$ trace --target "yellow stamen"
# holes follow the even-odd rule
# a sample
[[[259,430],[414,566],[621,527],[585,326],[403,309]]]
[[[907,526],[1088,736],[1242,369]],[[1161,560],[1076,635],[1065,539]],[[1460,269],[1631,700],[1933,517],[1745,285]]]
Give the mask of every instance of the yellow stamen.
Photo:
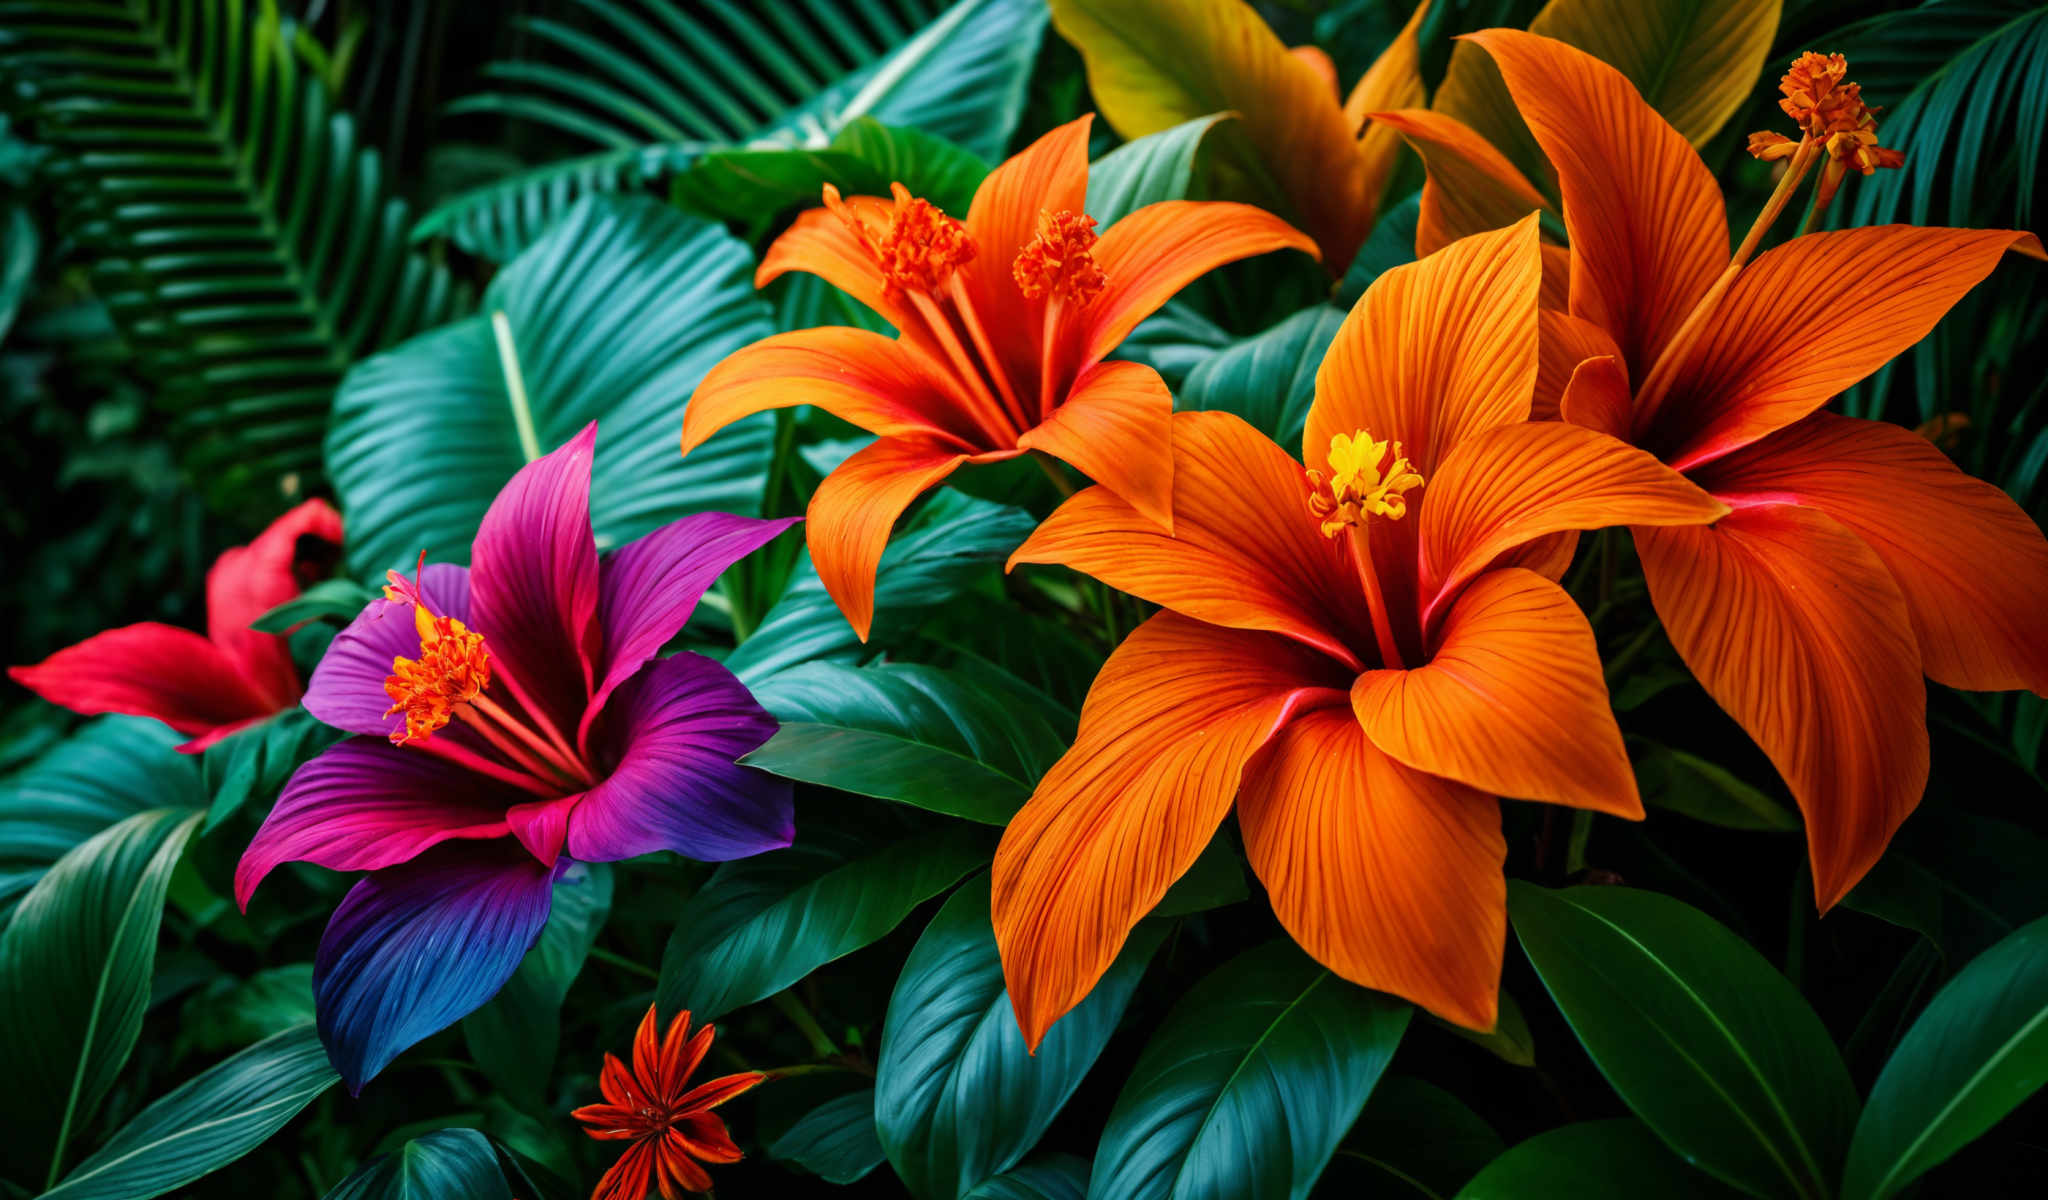
[[[1407,511],[1405,493],[1425,483],[1407,459],[1399,442],[1375,441],[1363,429],[1352,435],[1335,434],[1330,443],[1328,461],[1331,473],[1327,480],[1321,471],[1309,470],[1308,477],[1312,488],[1307,507],[1320,521],[1320,530],[1326,537],[1335,538],[1350,526],[1363,524],[1369,516],[1401,519]],[[1391,450],[1392,462],[1386,465]]]

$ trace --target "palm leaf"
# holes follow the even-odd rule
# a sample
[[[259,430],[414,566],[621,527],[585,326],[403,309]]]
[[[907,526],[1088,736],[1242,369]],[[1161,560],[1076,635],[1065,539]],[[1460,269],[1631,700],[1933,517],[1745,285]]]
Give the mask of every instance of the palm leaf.
[[[387,191],[377,154],[359,147],[355,128],[288,48],[295,30],[251,19],[240,0],[3,0],[0,24],[14,35],[0,47],[0,66],[53,156],[49,167],[68,228],[82,250],[93,282],[174,422],[188,465],[218,503],[256,487],[291,490],[318,475],[320,443],[334,387],[352,361],[459,314],[468,302],[446,273],[406,249],[407,209]]]
[[[595,147],[598,153],[536,168],[448,199],[418,224],[415,238],[445,235],[463,249],[504,261],[580,195],[635,187],[681,169],[708,152],[741,148],[827,147],[839,131],[864,115],[946,138],[989,160],[1000,157],[1021,110],[1025,85],[1047,16],[1040,0],[871,0],[771,0],[747,6],[720,0],[568,0],[583,25],[534,16],[517,22],[543,57],[496,62],[484,69],[494,88],[451,104],[452,113],[489,113],[538,124]]]

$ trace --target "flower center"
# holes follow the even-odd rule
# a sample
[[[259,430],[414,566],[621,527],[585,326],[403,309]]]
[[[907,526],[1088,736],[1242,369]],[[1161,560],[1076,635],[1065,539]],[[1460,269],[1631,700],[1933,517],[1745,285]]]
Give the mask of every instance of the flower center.
[[[1026,299],[1037,299],[1048,294],[1077,303],[1086,303],[1106,286],[1106,278],[1091,253],[1098,237],[1094,218],[1065,209],[1056,213],[1041,211],[1036,236],[1015,258],[1011,273]]]
[[[1307,500],[1310,513],[1319,519],[1323,536],[1337,538],[1348,527],[1363,524],[1370,515],[1400,520],[1407,511],[1405,493],[1424,484],[1423,477],[1413,469],[1399,442],[1375,441],[1362,429],[1352,435],[1335,434],[1330,443],[1328,461],[1331,472],[1327,480],[1321,471],[1309,470],[1308,477],[1312,490]]]
[[[936,293],[958,268],[974,259],[977,247],[962,222],[950,217],[926,200],[912,196],[901,183],[891,183],[893,208],[886,226],[876,227],[842,199],[839,189],[828,183],[823,188],[824,205],[843,223],[875,261],[885,280],[885,293],[894,299],[908,292]]]
[[[418,659],[397,656],[383,686],[392,703],[385,716],[404,712],[405,727],[389,735],[396,746],[425,739],[447,724],[458,706],[475,701],[491,680],[490,657],[482,635],[466,628],[458,619],[432,615],[423,604],[415,602],[413,610],[422,645]],[[386,588],[387,598],[395,599],[396,586]]]
[[[1903,167],[1903,152],[1879,146],[1874,113],[1881,111],[1863,103],[1859,84],[1847,81],[1847,61],[1842,54],[1823,55],[1809,50],[1796,59],[1781,80],[1781,109],[1801,127],[1802,139],[1822,148],[1832,161],[1831,166],[1837,177],[1851,166],[1866,176],[1881,168]],[[1757,158],[1768,161],[1793,157],[1801,143],[1767,131],[1750,134],[1748,149]]]

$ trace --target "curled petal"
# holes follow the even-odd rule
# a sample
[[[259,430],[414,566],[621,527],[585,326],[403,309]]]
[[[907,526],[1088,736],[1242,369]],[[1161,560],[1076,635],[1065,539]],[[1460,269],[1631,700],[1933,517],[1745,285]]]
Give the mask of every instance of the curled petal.
[[[35,665],[9,667],[7,676],[48,701],[84,714],[121,713],[155,718],[185,735],[204,735],[272,714],[277,707],[246,680],[240,663],[209,640],[190,630],[153,622],[111,629],[61,650]]]
[[[1018,441],[1020,449],[1040,451],[1070,464],[1171,532],[1173,475],[1172,398],[1163,379],[1151,367],[1129,362],[1100,363],[1084,372],[1065,401],[1041,424],[1023,434]]]
[[[217,558],[207,577],[208,637],[240,664],[252,687],[271,700],[274,708],[290,707],[300,696],[300,680],[284,638],[248,628],[260,615],[296,597],[306,581],[299,574],[301,539],[310,539],[314,546],[314,563],[324,577],[326,562],[339,555],[342,532],[341,517],[325,500],[314,499],[303,502],[276,519],[250,544],[229,549]]]
[[[807,509],[807,541],[819,579],[863,642],[870,634],[874,613],[874,584],[879,563],[896,520],[917,496],[936,485],[971,458],[944,445],[923,440],[882,438],[847,458],[820,484]]]
[[[794,270],[819,276],[900,329],[914,328],[918,320],[900,298],[888,296],[886,282],[875,260],[838,215],[823,207],[802,212],[787,230],[767,248],[755,275],[757,289]],[[893,201],[873,196],[849,196],[841,202],[875,227],[887,228]]]
[[[1587,358],[1606,356],[1620,360],[1621,352],[1607,332],[1589,322],[1546,306],[1539,314],[1539,362],[1532,419],[1545,420],[1558,418],[1563,395],[1576,368]],[[1621,373],[1626,376],[1626,363]]]
[[[1463,237],[1509,226],[1531,213],[1550,210],[1545,196],[1491,143],[1455,117],[1419,108],[1371,114],[1374,126],[1401,134],[1422,158],[1427,174],[1419,209],[1415,249],[1419,256],[1426,256]]]

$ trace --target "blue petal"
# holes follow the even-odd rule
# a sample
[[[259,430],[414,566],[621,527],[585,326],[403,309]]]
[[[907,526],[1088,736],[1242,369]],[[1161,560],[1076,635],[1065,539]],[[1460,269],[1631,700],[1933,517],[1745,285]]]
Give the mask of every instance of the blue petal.
[[[545,925],[550,905],[552,871],[509,840],[442,845],[403,865],[370,873],[349,892],[331,918],[318,949],[313,979],[319,1034],[352,1095],[405,1049],[451,1024],[488,1001],[512,974]]]

